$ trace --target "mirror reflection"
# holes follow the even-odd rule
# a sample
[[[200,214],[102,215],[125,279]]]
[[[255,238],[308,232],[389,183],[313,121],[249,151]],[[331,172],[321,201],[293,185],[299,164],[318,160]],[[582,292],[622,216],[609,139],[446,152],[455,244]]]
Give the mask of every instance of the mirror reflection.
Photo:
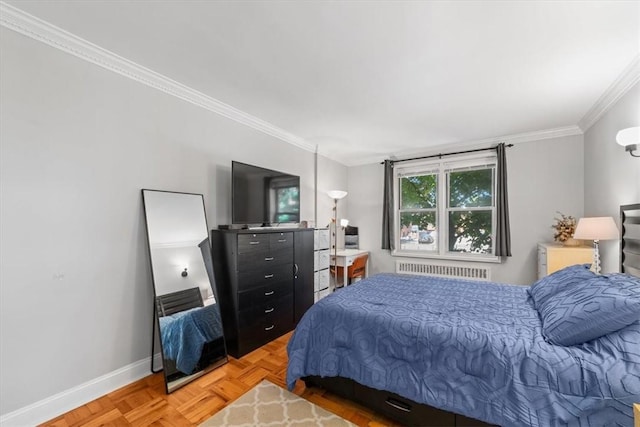
[[[154,288],[157,325],[159,332],[163,369],[168,393],[226,362],[227,358],[220,313],[213,273],[211,250],[202,195],[151,190],[142,190]]]

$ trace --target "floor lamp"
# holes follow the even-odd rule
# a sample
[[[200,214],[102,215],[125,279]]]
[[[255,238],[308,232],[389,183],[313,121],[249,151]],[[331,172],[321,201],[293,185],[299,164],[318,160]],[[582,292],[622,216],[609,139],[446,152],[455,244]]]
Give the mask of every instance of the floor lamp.
[[[347,191],[337,190],[332,190],[327,193],[334,201],[333,212],[333,241],[334,263],[334,291],[337,286],[338,282],[337,255],[337,210],[338,200],[342,199],[347,195]]]
[[[573,236],[574,239],[585,240],[592,240],[594,247],[593,262],[590,270],[600,275],[601,269],[599,250],[599,240],[606,240],[617,239],[619,235],[619,232],[612,217],[588,217],[586,218],[580,218]]]

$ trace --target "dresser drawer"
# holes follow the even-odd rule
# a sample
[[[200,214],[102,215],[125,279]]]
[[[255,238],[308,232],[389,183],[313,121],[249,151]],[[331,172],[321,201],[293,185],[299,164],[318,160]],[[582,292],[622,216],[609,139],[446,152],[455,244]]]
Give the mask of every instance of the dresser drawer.
[[[264,322],[269,323],[264,327],[267,327],[277,319],[285,319],[292,316],[293,298],[293,294],[290,293],[278,298],[265,300],[264,302],[256,304],[250,308],[243,310],[239,312],[239,327],[242,328],[262,325]]]
[[[393,393],[381,390],[373,389],[355,382],[354,387],[354,392],[355,400],[370,407],[376,408],[379,413],[399,422],[403,425],[443,426],[444,425],[451,426],[456,425],[456,418],[455,414],[434,408],[418,404],[410,400]],[[486,425],[480,422],[475,425]]]
[[[270,234],[269,251],[269,256],[278,259],[287,259],[291,260],[293,257],[293,251],[294,247],[293,242],[293,232],[282,232]]]
[[[330,266],[330,252],[329,248],[324,250],[317,251],[318,255],[318,261],[316,265],[315,264],[316,270],[319,270],[328,269]]]
[[[293,280],[276,282],[250,290],[241,292],[238,292],[238,310],[241,311],[255,307],[261,307],[265,304],[273,303],[286,295],[293,293]]]
[[[319,291],[328,288],[330,283],[330,270],[326,269],[321,271],[314,273],[314,291]]]
[[[270,233],[269,238],[270,248],[273,250],[278,248],[293,247],[293,232],[277,232],[275,233]]]
[[[281,310],[270,315],[266,315],[246,325],[239,327],[238,335],[239,339],[239,346],[240,354],[245,354],[269,342],[293,329],[293,313],[291,309],[288,310]]]
[[[239,234],[237,237],[238,249],[238,255],[244,255],[248,258],[268,253],[269,247],[269,234]]]
[[[287,264],[292,266],[293,252],[293,248],[290,248],[289,253],[286,253],[286,250],[277,251],[276,253],[267,252],[258,254],[238,254],[238,265],[237,267],[239,272],[249,272],[253,271],[258,272],[267,271],[274,268],[275,266]]]
[[[238,274],[238,291],[244,291],[278,282],[293,280],[293,272],[294,268],[292,264],[282,264],[280,265],[267,265],[262,268],[258,268],[240,272]]]

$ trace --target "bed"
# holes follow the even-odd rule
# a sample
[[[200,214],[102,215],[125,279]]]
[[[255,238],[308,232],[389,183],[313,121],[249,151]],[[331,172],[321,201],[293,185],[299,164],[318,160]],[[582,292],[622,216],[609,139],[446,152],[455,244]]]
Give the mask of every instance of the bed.
[[[163,355],[167,377],[171,379],[175,376],[189,375],[209,365],[213,361],[225,356],[224,349],[222,325],[218,308],[216,304],[204,305],[199,287],[195,287],[157,297],[156,301]]]
[[[614,311],[625,312],[627,324],[615,331],[578,345],[561,345],[548,342],[567,332],[557,318],[567,297],[576,298],[569,290],[569,274],[564,271],[550,276],[544,284],[560,281],[564,289],[556,288],[557,296],[534,299],[527,287],[493,283],[391,274],[378,274],[339,291],[320,301],[307,312],[297,327],[288,345],[287,385],[291,389],[300,378],[366,405],[404,424],[430,425],[478,425],[477,421],[506,426],[539,426],[562,425],[591,426],[633,424],[632,403],[640,401],[640,282],[623,274],[588,279],[599,285],[576,287],[574,293],[608,288],[609,282],[599,287],[604,278],[626,292],[616,303],[634,302]],[[582,275],[593,274],[584,266],[575,266],[569,272],[578,276],[577,283],[583,283]],[[553,285],[540,285],[537,289],[543,294]],[[598,329],[588,327],[580,331],[584,336]],[[609,328],[620,326],[621,322],[610,324],[608,317],[604,321]],[[585,324],[580,318],[569,333]]]

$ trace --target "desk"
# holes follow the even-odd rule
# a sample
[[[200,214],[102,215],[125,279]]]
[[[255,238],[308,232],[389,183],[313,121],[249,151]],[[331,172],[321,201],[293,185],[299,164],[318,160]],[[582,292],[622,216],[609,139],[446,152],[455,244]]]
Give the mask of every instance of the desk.
[[[341,249],[343,250],[338,250],[336,254],[331,251],[331,264],[332,266],[336,265],[336,255],[337,257],[337,266],[343,267],[343,280],[342,282],[345,287],[348,283],[347,274],[347,268],[352,265],[355,259],[360,256],[369,254],[369,252],[364,250],[356,249]],[[365,277],[368,277],[369,263],[368,258],[365,267]],[[334,288],[338,284],[334,284]],[[335,279],[334,275],[331,276]]]

